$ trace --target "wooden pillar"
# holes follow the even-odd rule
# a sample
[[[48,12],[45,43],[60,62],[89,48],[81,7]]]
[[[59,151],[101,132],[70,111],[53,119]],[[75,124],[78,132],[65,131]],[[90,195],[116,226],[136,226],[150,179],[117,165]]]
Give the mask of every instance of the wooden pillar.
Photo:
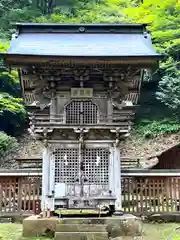
[[[43,153],[43,158],[42,175],[42,195],[41,208],[43,212],[43,215],[46,216],[48,211],[50,212],[54,211],[54,198],[51,196],[50,191],[52,187],[50,189],[51,182],[52,184],[51,177],[51,163],[50,165],[51,155],[49,146],[45,146]]]
[[[44,149],[43,153],[43,157],[42,174],[42,193],[41,208],[44,213],[46,210],[46,200],[48,193],[48,174],[49,162],[48,153],[48,149],[47,145]]]
[[[114,192],[116,197],[115,208],[116,211],[121,211],[122,207],[121,192],[121,172],[120,155],[120,150],[118,146],[115,146],[114,149]]]
[[[54,211],[54,205],[55,189],[55,157],[53,153],[52,154],[52,150],[50,154],[50,158],[49,165],[50,163],[49,170],[49,197],[50,207],[51,211]]]
[[[114,149],[112,146],[110,149],[110,153],[109,168],[109,189],[112,193],[112,196],[115,196],[114,180]]]

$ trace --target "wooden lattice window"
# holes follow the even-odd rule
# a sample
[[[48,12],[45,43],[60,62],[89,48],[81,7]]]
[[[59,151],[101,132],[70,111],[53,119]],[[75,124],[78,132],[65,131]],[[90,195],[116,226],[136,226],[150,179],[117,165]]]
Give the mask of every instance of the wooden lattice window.
[[[108,184],[109,161],[109,151],[108,149],[100,148],[86,148],[83,152],[82,157],[84,168],[84,175],[87,179],[87,184]],[[81,170],[80,171],[80,166],[79,149],[77,148],[63,148],[61,149],[57,149],[55,155],[55,182],[58,183],[74,184],[77,183],[77,180]]]
[[[86,148],[84,152],[84,158],[85,176],[86,176],[89,183],[92,184],[108,184],[108,180],[109,162],[109,151],[108,149],[98,148]]]
[[[98,109],[96,105],[97,104],[92,103],[92,101],[74,101],[76,100],[72,101],[67,105],[65,110],[66,112],[66,123],[69,124],[93,124],[97,123],[97,119]]]
[[[79,171],[79,160],[78,149],[74,148],[71,149],[65,148],[62,149],[57,149],[55,155],[55,182],[58,183],[66,183],[71,184],[75,183],[75,181],[78,175]]]

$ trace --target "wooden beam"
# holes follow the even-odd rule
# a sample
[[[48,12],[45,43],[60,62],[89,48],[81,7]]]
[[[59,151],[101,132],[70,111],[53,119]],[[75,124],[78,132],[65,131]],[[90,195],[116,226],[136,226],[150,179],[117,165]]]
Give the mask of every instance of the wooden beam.
[[[47,122],[37,122],[35,123],[35,127],[39,126],[40,127],[42,128],[45,127],[52,129],[53,128],[64,129],[77,128],[82,127],[80,128],[93,129],[95,128],[100,129],[111,129],[119,127],[127,127],[133,125],[133,123],[132,122],[128,122],[110,123],[104,122],[96,124],[87,124],[83,125],[79,124],[74,125],[72,124],[66,124],[59,122],[55,122],[49,121]]]
[[[69,57],[43,56],[39,56],[27,55],[29,56],[23,55],[5,55],[4,57],[6,65],[13,65],[11,66],[21,67],[31,65],[36,65],[40,63],[43,64],[50,64],[54,65],[65,64],[69,64],[69,67],[74,67],[74,65],[77,66],[77,64],[84,65],[84,66],[88,64],[92,65],[96,64],[94,65],[100,64],[103,68],[107,68],[109,64],[110,65],[116,65],[114,64],[123,65],[132,65],[140,67],[149,67],[156,64],[158,58],[145,56],[143,57],[130,57],[132,56],[124,57]]]
[[[42,174],[42,170],[38,168],[33,168],[35,169],[1,169],[0,172],[0,177],[3,176],[8,176],[6,177],[13,176],[41,176]]]
[[[180,169],[152,169],[147,170],[143,169],[122,169],[121,172],[121,176],[124,177],[136,177],[153,176],[176,177],[180,177]],[[3,176],[40,176],[38,177],[42,176],[42,169],[36,168],[32,169],[1,169],[0,172],[0,177]]]
[[[162,176],[166,177],[164,176],[175,177],[180,177],[180,169],[123,169],[122,172],[122,176],[136,177],[137,175],[137,177],[152,176]]]

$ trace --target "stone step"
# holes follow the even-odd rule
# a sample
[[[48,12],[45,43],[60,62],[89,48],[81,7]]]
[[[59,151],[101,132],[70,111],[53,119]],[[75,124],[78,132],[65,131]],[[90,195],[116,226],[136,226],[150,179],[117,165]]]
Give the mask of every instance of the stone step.
[[[63,218],[61,219],[60,217],[59,222],[59,224],[107,224],[105,223],[109,220],[107,219],[112,220],[112,217],[95,217],[93,218]]]
[[[106,232],[106,225],[98,224],[57,224],[56,227],[56,232]]]
[[[0,217],[0,223],[12,223],[12,218],[4,217]]]
[[[108,240],[108,234],[105,232],[56,232],[55,235],[54,240]]]

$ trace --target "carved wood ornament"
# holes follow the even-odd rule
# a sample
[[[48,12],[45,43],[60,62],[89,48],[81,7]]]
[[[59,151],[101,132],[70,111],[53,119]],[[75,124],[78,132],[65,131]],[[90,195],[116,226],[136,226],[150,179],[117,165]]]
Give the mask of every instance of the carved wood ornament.
[[[109,85],[108,94],[112,104],[112,107],[114,107],[120,110],[125,106],[126,106],[126,101],[125,103],[124,99],[127,93],[128,94],[131,83],[127,80],[131,77],[137,74],[140,70],[134,70],[129,66],[126,70],[125,68],[123,72],[122,69],[114,69],[114,70],[104,74],[104,80],[109,82]]]

